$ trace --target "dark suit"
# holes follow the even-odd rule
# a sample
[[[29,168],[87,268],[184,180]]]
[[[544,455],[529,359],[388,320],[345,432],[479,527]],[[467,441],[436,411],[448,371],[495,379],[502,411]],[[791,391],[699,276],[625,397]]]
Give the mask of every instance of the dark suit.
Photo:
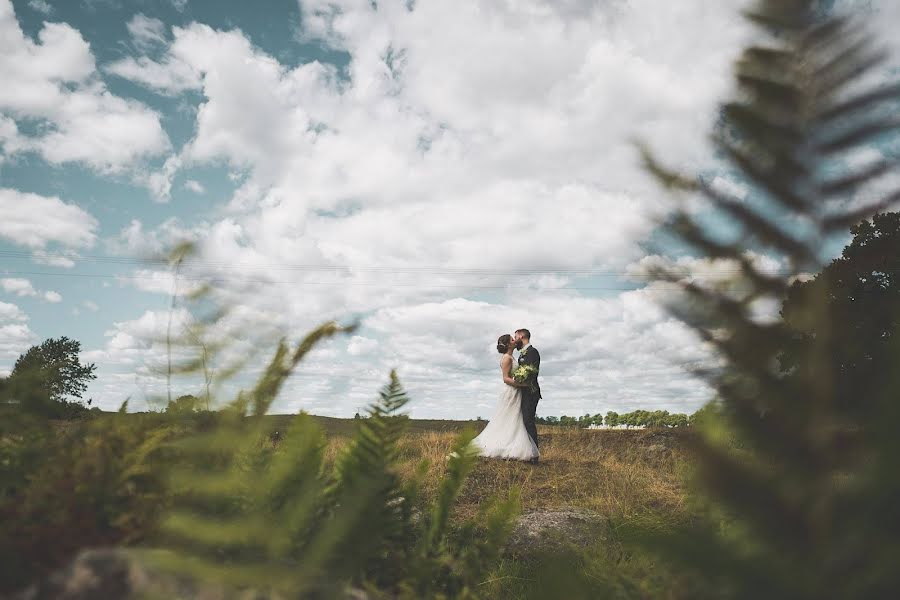
[[[537,403],[542,398],[538,381],[539,373],[532,379],[533,389],[529,388],[522,388],[522,401],[521,401],[523,421],[527,432],[537,445],[538,439],[535,421]],[[532,365],[539,370],[540,366],[540,355],[536,348],[529,346],[524,354],[519,354],[518,361],[518,365]]]

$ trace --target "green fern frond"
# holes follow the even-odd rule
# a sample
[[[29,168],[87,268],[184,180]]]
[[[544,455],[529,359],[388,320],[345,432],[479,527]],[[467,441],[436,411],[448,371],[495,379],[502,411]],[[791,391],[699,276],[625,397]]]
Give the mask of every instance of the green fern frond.
[[[324,339],[343,333],[351,333],[356,329],[356,325],[341,326],[334,322],[328,322],[308,334],[298,345],[294,352],[289,355],[289,349],[283,339],[279,341],[275,355],[258,381],[251,394],[253,399],[252,414],[258,417],[266,414],[288,376],[292,373],[299,363],[314,346]]]
[[[663,534],[647,531],[637,534],[647,549],[658,552],[705,578],[717,597],[777,598],[873,597],[900,584],[896,574],[880,566],[900,555],[900,541],[879,527],[879,520],[895,522],[898,512],[884,503],[886,491],[900,489],[898,473],[871,467],[886,464],[899,444],[887,438],[883,423],[897,417],[896,381],[881,376],[857,394],[846,387],[847,367],[833,357],[844,355],[826,284],[795,300],[797,312],[790,321],[760,322],[752,309],[760,299],[782,302],[801,273],[822,269],[835,233],[900,200],[900,189],[894,188],[862,207],[853,206],[854,195],[896,170],[897,160],[889,157],[856,167],[846,158],[880,140],[896,140],[899,129],[900,84],[866,86],[861,76],[879,66],[885,55],[857,20],[832,14],[824,3],[813,0],[760,0],[747,16],[767,33],[767,41],[746,50],[734,69],[740,100],[725,104],[713,144],[751,188],[746,199],[738,199],[703,181],[693,187],[692,178],[667,172],[653,157],[644,158],[649,172],[668,188],[697,193],[736,233],[726,240],[709,229],[708,220],[687,209],[678,210],[665,227],[679,242],[709,258],[731,260],[740,264],[740,276],[722,288],[688,281],[678,270],[659,267],[653,275],[678,286],[682,293],[667,305],[672,314],[693,328],[721,358],[722,366],[697,370],[719,397],[718,419],[729,435],[707,433],[687,440],[695,458],[698,487],[714,501],[718,522],[701,522]],[[776,277],[746,257],[748,249],[776,260],[785,267]],[[787,352],[796,359],[789,369],[782,362]],[[803,321],[815,337],[794,328]],[[861,344],[881,343],[873,338]]]

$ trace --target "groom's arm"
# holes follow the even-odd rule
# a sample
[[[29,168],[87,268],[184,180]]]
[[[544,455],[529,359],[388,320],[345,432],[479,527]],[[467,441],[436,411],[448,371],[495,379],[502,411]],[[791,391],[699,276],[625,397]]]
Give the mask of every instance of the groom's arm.
[[[523,364],[527,365],[531,365],[539,370],[540,366],[540,354],[536,349],[532,347],[525,354],[523,360]]]
[[[529,386],[532,384],[536,384],[536,381],[539,375],[540,365],[540,354],[535,348],[531,347],[525,354],[523,358],[522,364],[532,366],[539,372],[529,375],[528,382]]]

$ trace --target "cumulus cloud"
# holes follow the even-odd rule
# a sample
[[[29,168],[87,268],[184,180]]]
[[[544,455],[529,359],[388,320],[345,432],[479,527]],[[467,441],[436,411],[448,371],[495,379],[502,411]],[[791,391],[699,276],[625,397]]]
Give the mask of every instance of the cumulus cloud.
[[[22,278],[1,278],[0,285],[5,292],[22,297],[42,297],[46,302],[55,303],[61,302],[62,297],[57,291],[48,291],[40,292],[36,290],[30,280]]]
[[[61,252],[55,252],[51,253],[43,250],[36,250],[32,252],[32,259],[35,263],[45,265],[66,268],[71,268],[75,266],[75,259],[79,256],[76,252],[69,250]]]
[[[159,400],[166,392],[166,376],[170,350],[174,365],[196,358],[205,346],[208,352],[213,348],[223,348],[207,355],[210,372],[216,376],[213,383],[213,392],[219,404],[232,398],[240,387],[247,388],[274,351],[280,331],[265,324],[278,321],[278,313],[265,313],[249,307],[234,307],[212,326],[199,330],[195,329],[198,323],[193,315],[181,303],[172,310],[146,311],[136,319],[114,323],[105,333],[106,341],[102,347],[87,350],[82,354],[85,360],[97,363],[100,367],[97,381],[91,383],[89,391],[102,407],[117,407],[127,395],[136,393],[149,402],[151,408],[159,408]],[[179,376],[176,371],[172,378],[173,386],[181,393],[197,393],[204,385],[201,376]],[[231,371],[235,365],[245,365],[236,380],[218,378],[223,371]],[[322,353],[317,350],[318,360],[322,361]],[[303,371],[310,365],[308,360]]]
[[[185,182],[184,187],[188,190],[196,194],[201,195],[205,193],[205,187],[198,181],[189,179]]]
[[[713,361],[710,351],[687,328],[670,318],[659,307],[653,290],[635,290],[608,299],[570,297],[564,314],[559,313],[559,300],[540,296],[530,299],[528,304],[475,302],[461,299],[377,311],[365,324],[385,339],[377,355],[381,370],[396,367],[412,393],[420,412],[450,417],[492,407],[501,387],[499,360],[495,347],[497,336],[527,325],[532,333],[532,342],[542,354],[541,378],[543,396],[539,409],[546,414],[566,414],[654,407],[690,412],[708,396],[709,390],[685,374],[682,367]]]
[[[123,255],[151,257],[160,255],[173,246],[181,242],[196,239],[204,234],[205,228],[201,225],[190,228],[183,226],[177,218],[169,218],[155,228],[147,230],[141,220],[134,219],[115,236],[106,240],[105,245],[110,252]]]
[[[162,128],[159,115],[141,103],[112,94],[98,76],[93,55],[88,44],[77,30],[64,23],[44,23],[36,42],[26,36],[17,22],[11,0],[0,0],[0,37],[4,40],[0,63],[0,118],[37,121],[43,125],[36,134],[25,136],[20,133],[13,138],[15,144],[10,144],[9,126],[0,124],[0,137],[5,155],[14,151],[35,151],[52,164],[76,162],[101,172],[120,172],[143,158],[159,154],[170,147],[168,138]]]
[[[169,95],[176,95],[184,91],[199,88],[199,74],[186,63],[170,59],[163,63],[158,62],[146,56],[133,57],[129,56],[103,67],[106,72],[141,84],[162,93]]]
[[[0,324],[0,366],[0,376],[8,376],[12,369],[14,360],[36,342],[36,336],[26,323],[12,323],[10,324]]]
[[[35,296],[38,294],[29,280],[22,278],[2,278],[0,281],[0,287],[2,287],[5,292],[19,296]]]
[[[717,101],[727,86],[730,59],[746,33],[732,6],[718,5],[712,10],[679,7],[665,8],[620,4],[615,10],[596,7],[576,13],[556,10],[551,3],[532,3],[521,14],[495,8],[481,16],[471,10],[388,2],[375,9],[361,3],[344,3],[327,22],[317,17],[324,7],[304,3],[306,33],[350,52],[349,82],[342,81],[334,66],[313,62],[291,69],[257,49],[238,31],[223,32],[198,24],[176,29],[164,61],[191,66],[206,98],[197,114],[197,135],[178,155],[185,165],[223,159],[250,174],[232,200],[232,207],[240,216],[239,239],[229,245],[256,252],[264,245],[272,264],[288,259],[366,267],[372,264],[510,267],[535,266],[556,270],[624,265],[638,256],[634,244],[653,224],[647,213],[656,200],[635,163],[630,137],[641,131],[692,163],[707,157],[701,136],[690,135],[710,124]],[[675,35],[672,21],[693,27],[697,35]],[[512,244],[513,237],[525,230],[536,244]],[[544,286],[560,286],[559,278],[546,277]]]
[[[29,0],[29,7],[45,15],[50,15],[53,11],[53,7],[45,0]]]
[[[37,337],[27,324],[28,317],[17,305],[0,301],[0,377],[8,376],[16,359],[31,346],[35,343]]]
[[[166,43],[166,26],[160,19],[148,17],[142,13],[136,13],[126,25],[128,31],[136,47],[141,50],[147,50]]]
[[[359,356],[368,354],[374,351],[378,346],[378,341],[374,339],[362,336],[353,336],[350,340],[347,346],[347,353],[352,356]]]
[[[522,4],[367,2],[313,0],[301,4],[304,40],[325,44],[350,55],[346,70],[315,61],[289,67],[258,48],[239,30],[220,31],[199,23],[173,28],[165,52],[127,57],[107,69],[167,96],[194,89],[201,93],[193,137],[152,177],[159,197],[166,197],[176,176],[200,164],[223,164],[241,175],[225,216],[194,230],[202,250],[200,269],[224,287],[222,301],[245,304],[272,317],[268,325],[299,333],[328,318],[361,317],[365,329],[339,347],[328,346],[301,379],[287,387],[284,407],[344,411],[371,395],[390,367],[398,366],[428,414],[458,416],[487,413],[496,392],[494,343],[501,330],[529,325],[548,363],[546,412],[659,406],[689,410],[698,407],[709,391],[660,357],[679,355],[689,362],[708,358],[700,344],[653,306],[657,291],[615,293],[628,286],[613,276],[644,255],[637,243],[653,229],[656,214],[665,207],[654,184],[641,170],[632,141],[640,136],[682,168],[704,167],[713,161],[702,132],[711,129],[719,102],[729,91],[732,62],[752,31],[737,13],[747,2],[656,2],[562,3],[534,0]],[[137,221],[121,232],[119,245],[163,247],[173,225],[148,230]],[[136,285],[163,293],[169,281],[143,272]],[[344,400],[319,405],[321,393]]]
[[[21,321],[26,321],[27,317],[23,311],[16,305],[11,303],[0,302],[0,322]]]
[[[112,365],[119,364],[133,365],[140,362],[146,369],[161,370],[167,358],[166,335],[168,331],[181,332],[191,321],[191,315],[183,309],[173,311],[146,311],[139,318],[129,321],[116,322],[111,329],[107,330],[104,334],[108,341],[103,349],[91,350],[84,353],[87,359]]]
[[[534,0],[512,3],[303,0],[300,38],[347,54],[347,67],[316,61],[290,66],[261,49],[240,30],[221,31],[200,22],[174,28],[139,13],[127,24],[134,54],[100,67],[103,74],[125,78],[187,106],[195,121],[191,139],[172,150],[155,113],[142,104],[112,95],[101,81],[89,45],[70,25],[46,23],[35,41],[22,34],[7,0],[0,0],[0,33],[9,50],[0,61],[0,77],[15,84],[0,89],[0,159],[33,150],[52,162],[77,161],[103,172],[116,172],[144,157],[169,152],[161,168],[135,175],[160,201],[167,201],[179,176],[189,192],[204,193],[195,166],[223,166],[237,188],[226,205],[200,222],[134,220],[106,244],[113,254],[158,255],[182,239],[197,239],[201,256],[182,272],[183,293],[193,277],[210,277],[218,284],[216,299],[231,309],[216,338],[235,340],[236,351],[264,363],[279,333],[299,336],[325,319],[359,318],[363,325],[355,336],[322,344],[287,385],[277,410],[305,409],[346,416],[371,399],[390,368],[397,367],[417,401],[412,409],[422,416],[488,416],[499,386],[494,344],[498,334],[527,325],[544,356],[544,415],[655,407],[693,411],[710,393],[679,367],[713,360],[707,348],[657,306],[672,293],[671,287],[647,284],[645,269],[663,260],[689,278],[727,288],[735,266],[700,260],[645,257],[637,242],[646,238],[666,203],[637,162],[633,138],[646,139],[668,164],[692,171],[715,163],[704,138],[731,86],[731,63],[753,33],[739,13],[746,0],[562,2]],[[159,391],[160,332],[169,322],[162,313],[151,312],[113,325],[102,348],[87,353],[115,369],[96,383],[107,406],[117,406],[134,385],[146,396]],[[33,200],[35,217],[22,217],[12,209],[31,197],[7,190],[0,193],[0,236],[50,257],[49,242],[80,249],[93,243],[96,224],[58,199]],[[169,272],[139,267],[124,281],[144,291],[171,295],[176,283]],[[897,3],[842,0],[837,5],[869,8],[887,35]],[[712,184],[742,199],[747,190],[720,177]],[[17,122],[27,117],[49,125],[36,137]]]
[[[40,251],[46,248],[48,244],[54,243],[74,248],[88,247],[94,244],[96,238],[97,220],[83,209],[75,204],[67,204],[55,196],[44,196],[8,188],[0,188],[0,237],[16,244]]]

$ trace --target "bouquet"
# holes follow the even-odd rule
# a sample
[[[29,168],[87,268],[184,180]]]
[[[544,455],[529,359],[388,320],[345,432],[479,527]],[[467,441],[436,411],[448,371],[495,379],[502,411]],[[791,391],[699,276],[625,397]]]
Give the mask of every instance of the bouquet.
[[[518,383],[529,383],[533,392],[534,390],[534,380],[537,376],[539,370],[533,365],[520,365],[512,373],[513,379]]]

